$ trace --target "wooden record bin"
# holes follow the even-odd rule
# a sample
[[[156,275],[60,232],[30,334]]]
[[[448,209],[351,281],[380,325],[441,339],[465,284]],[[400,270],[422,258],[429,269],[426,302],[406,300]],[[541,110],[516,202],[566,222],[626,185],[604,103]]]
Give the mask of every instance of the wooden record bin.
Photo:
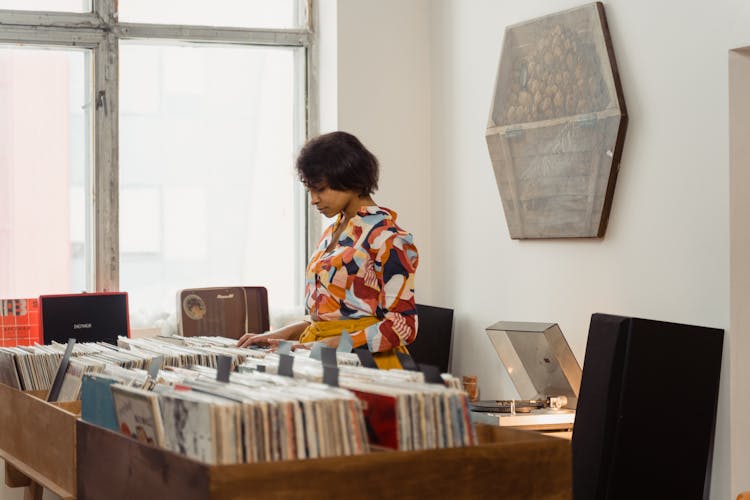
[[[322,499],[337,498],[528,498],[569,499],[572,495],[571,442],[533,432],[479,425],[477,429],[480,445],[474,447],[405,452],[385,451],[371,453],[363,456],[314,459],[257,464],[210,466],[160,448],[154,447],[78,419],[77,425],[78,473],[78,494],[81,499],[179,498],[183,499],[292,498]]]
[[[472,447],[405,452],[383,451],[361,456],[314,459],[257,464],[210,466],[160,448],[151,446],[80,420],[80,402],[47,403],[42,392],[23,392],[0,384],[0,456],[6,461],[5,480],[9,487],[28,486],[32,497],[41,499],[41,486],[66,499],[90,499],[175,498],[186,499],[277,498],[414,498],[531,498],[570,499],[572,494],[571,442],[533,432],[482,425],[476,425],[480,445]]]
[[[49,403],[44,400],[45,395],[44,391],[34,391],[24,392],[0,383],[0,456],[6,461],[5,474],[5,483],[12,488],[25,486],[36,491],[35,495],[41,498],[41,487],[47,488],[64,499],[76,498],[76,421],[80,413],[80,401],[60,403]]]

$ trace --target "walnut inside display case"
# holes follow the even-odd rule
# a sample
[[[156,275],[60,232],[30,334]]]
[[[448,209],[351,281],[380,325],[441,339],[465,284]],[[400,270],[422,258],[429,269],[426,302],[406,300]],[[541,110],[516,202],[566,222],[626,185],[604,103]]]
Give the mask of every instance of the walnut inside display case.
[[[616,64],[602,4],[598,2],[506,27],[486,139],[511,239],[547,238],[602,237],[605,233],[627,125],[627,116]]]

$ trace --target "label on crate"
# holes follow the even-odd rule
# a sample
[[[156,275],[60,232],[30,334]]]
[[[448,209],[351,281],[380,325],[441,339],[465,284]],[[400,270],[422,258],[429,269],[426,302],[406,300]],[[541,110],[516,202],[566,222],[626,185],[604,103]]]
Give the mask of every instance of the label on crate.
[[[41,343],[40,332],[40,326],[39,303],[38,299],[0,299],[0,347],[10,347],[22,345],[32,345],[35,343]]]

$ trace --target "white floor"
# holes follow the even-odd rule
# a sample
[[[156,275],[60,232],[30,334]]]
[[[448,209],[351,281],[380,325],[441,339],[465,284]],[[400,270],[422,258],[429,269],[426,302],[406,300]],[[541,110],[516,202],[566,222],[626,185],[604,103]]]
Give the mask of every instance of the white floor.
[[[10,488],[5,485],[5,479],[4,474],[5,468],[5,464],[4,460],[0,459],[0,476],[3,476],[0,480],[0,500],[23,500],[24,488]],[[43,500],[58,500],[61,498],[50,491],[45,489],[43,495]]]

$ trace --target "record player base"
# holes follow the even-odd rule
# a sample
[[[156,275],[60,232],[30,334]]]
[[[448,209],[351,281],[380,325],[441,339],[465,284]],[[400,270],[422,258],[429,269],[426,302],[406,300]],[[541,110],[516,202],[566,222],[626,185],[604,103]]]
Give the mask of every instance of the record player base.
[[[495,413],[470,411],[471,419],[477,425],[481,424],[533,431],[538,431],[550,435],[567,439],[571,439],[575,416],[575,411],[566,409],[556,410],[544,408],[526,413],[511,414],[507,413]]]
[[[78,498],[133,499],[140,498],[220,499],[235,498],[303,498],[310,499],[347,498],[524,498],[569,499],[572,495],[570,442],[532,432],[478,425],[477,430],[480,445],[472,447],[408,452],[377,452],[361,456],[303,460],[256,464],[210,466],[78,420],[77,426],[78,468]]]

